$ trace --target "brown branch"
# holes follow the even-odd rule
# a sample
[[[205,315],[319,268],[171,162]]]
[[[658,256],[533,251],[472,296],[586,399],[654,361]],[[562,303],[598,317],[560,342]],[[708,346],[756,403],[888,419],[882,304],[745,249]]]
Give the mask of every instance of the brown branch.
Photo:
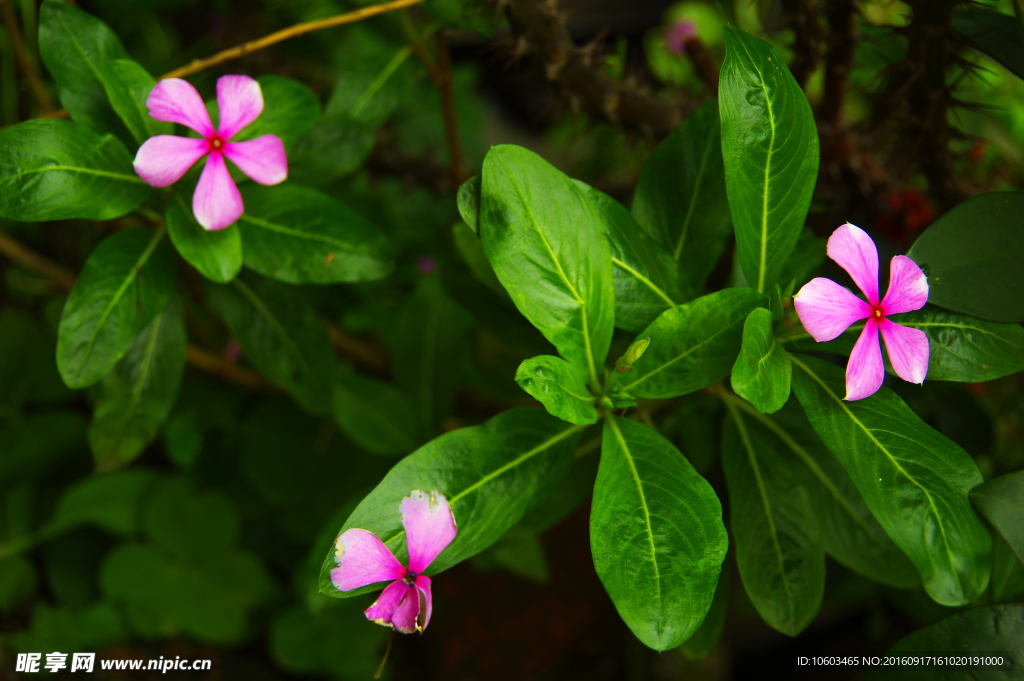
[[[215,375],[229,382],[254,390],[264,390],[272,387],[260,374],[232,362],[222,357],[189,343],[187,350],[187,360],[190,365],[205,372]]]
[[[698,75],[705,83],[713,95],[717,97],[719,84],[720,67],[716,62],[712,54],[698,37],[691,37],[684,42],[685,52],[693,64]]]
[[[579,48],[575,46],[553,1],[543,0],[509,0],[506,10],[517,45],[515,49],[516,55],[533,57],[542,68],[546,79],[556,84],[574,107],[582,108],[593,120],[607,122],[629,131],[655,138],[663,138],[694,108],[692,104],[674,106],[653,97],[626,83],[612,79],[591,61],[593,48]]]
[[[389,371],[389,364],[386,351],[380,345],[351,335],[331,323],[323,321],[336,352],[340,355],[348,358],[372,372],[381,375],[387,375]]]
[[[0,16],[8,33],[16,63],[33,96],[45,114],[53,111],[53,104],[39,76],[35,62],[22,37],[12,8],[8,0],[0,0]]]
[[[816,0],[781,0],[784,17],[787,24],[794,32],[794,42],[792,47],[795,56],[789,70],[802,88],[812,73],[817,69],[820,55],[820,45],[822,38],[822,28],[819,20]]]
[[[454,186],[459,187],[465,178],[466,172],[464,159],[458,134],[457,117],[453,99],[453,82],[450,52],[443,31],[437,31],[436,38],[438,53],[437,86],[440,91],[444,117],[445,129],[451,164],[451,172]]]
[[[39,273],[49,278],[56,287],[63,291],[70,291],[73,287],[77,278],[74,272],[48,259],[25,246],[0,230],[0,253],[10,260]]]

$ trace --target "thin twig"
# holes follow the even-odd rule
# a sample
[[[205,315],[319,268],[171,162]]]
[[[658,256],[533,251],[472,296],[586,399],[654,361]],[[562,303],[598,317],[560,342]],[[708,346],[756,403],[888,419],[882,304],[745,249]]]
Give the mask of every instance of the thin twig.
[[[73,271],[54,262],[35,252],[9,236],[4,232],[0,230],[0,253],[12,261],[42,274],[48,278],[60,289],[64,291],[70,291],[73,287],[77,278]]]
[[[242,57],[280,42],[311,32],[360,21],[374,16],[409,7],[419,3],[424,0],[394,0],[389,2],[358,9],[349,13],[294,25],[263,37],[223,51],[204,59],[197,59],[187,65],[165,74],[161,79],[172,78],[179,78],[196,73],[212,66]]]
[[[389,369],[389,364],[387,354],[381,346],[350,335],[336,326],[322,319],[332,343],[337,353],[354,361],[363,367],[377,374],[386,375]]]
[[[260,374],[231,362],[222,357],[189,343],[187,350],[187,360],[190,365],[205,372],[218,376],[232,383],[255,390],[261,390],[269,388],[269,384]]]
[[[15,16],[9,0],[0,0],[0,14],[9,36],[16,63],[33,96],[45,114],[53,111],[53,104],[37,72],[35,62],[23,39]]]
[[[451,164],[451,170],[454,186],[457,187],[461,185],[466,174],[465,163],[458,134],[457,117],[453,99],[453,82],[450,52],[446,41],[443,32],[439,31],[436,35],[438,51],[437,85],[440,91],[444,115],[445,129]]]

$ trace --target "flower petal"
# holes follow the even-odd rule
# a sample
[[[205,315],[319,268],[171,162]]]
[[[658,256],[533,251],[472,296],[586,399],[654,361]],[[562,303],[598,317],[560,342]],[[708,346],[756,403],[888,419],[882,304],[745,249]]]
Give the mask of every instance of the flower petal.
[[[847,271],[871,304],[877,305],[879,301],[878,282],[878,256],[876,247],[870,236],[857,226],[847,223],[834,231],[827,243],[827,255]]]
[[[431,582],[430,578],[419,574],[415,580],[415,585],[419,590],[422,595],[424,601],[421,613],[419,618],[418,627],[420,631],[425,630],[429,623],[432,611],[432,601]]]
[[[210,153],[205,167],[201,175],[193,197],[193,211],[198,222],[207,230],[219,230],[232,224],[245,212],[241,196],[227,169],[223,156],[218,150]]]
[[[406,575],[406,570],[382,541],[374,534],[366,530],[353,528],[348,530],[337,539],[335,558],[339,566],[331,571],[332,584],[341,591],[349,591],[367,585],[390,580],[400,580]]]
[[[852,323],[871,316],[873,310],[868,304],[848,290],[829,279],[818,277],[805,284],[794,298],[794,304],[805,330],[818,342],[828,341],[840,336]]]
[[[158,82],[151,92],[147,100],[147,104],[151,117],[159,121],[179,123],[190,128],[206,138],[213,137],[214,129],[204,102],[194,86],[182,79],[170,78]]]
[[[927,335],[922,330],[910,328],[894,323],[884,318],[878,323],[884,341],[890,362],[896,374],[906,381],[917,384],[922,384],[927,375],[930,351]]]
[[[881,306],[883,315],[889,315],[917,310],[923,307],[927,301],[929,293],[927,277],[921,269],[910,257],[898,255],[892,258],[890,265],[890,284]]]
[[[288,178],[287,159],[283,142],[275,135],[267,134],[253,140],[242,142],[228,142],[224,144],[223,151],[224,155],[244,172],[249,177],[262,185],[276,185]]]
[[[194,163],[209,151],[209,142],[204,139],[187,138],[167,135],[158,135],[147,139],[139,149],[133,163],[135,170],[142,179],[153,187],[166,187],[178,181]]]
[[[373,622],[386,626],[392,626],[392,618],[396,609],[407,596],[410,591],[416,592],[414,588],[400,579],[393,582],[386,587],[371,607],[364,611],[364,615]]]
[[[446,498],[436,490],[428,494],[421,490],[413,490],[409,496],[404,498],[400,504],[400,512],[406,533],[409,558],[409,571],[418,574],[424,571],[454,538],[457,532],[455,520]]]
[[[868,320],[862,333],[854,347],[849,359],[846,375],[846,385],[847,393],[844,399],[852,401],[865,398],[873,394],[881,387],[884,377],[884,366],[879,343],[878,324],[875,318],[871,316]]]
[[[259,116],[264,108],[264,100],[260,86],[254,79],[243,75],[224,75],[217,80],[217,98],[220,116],[218,135],[222,140],[227,141]]]
[[[391,622],[395,629],[401,633],[412,633],[422,628],[419,625],[419,618],[421,607],[419,590],[412,586],[407,586],[406,592],[400,603],[396,607],[391,617]]]

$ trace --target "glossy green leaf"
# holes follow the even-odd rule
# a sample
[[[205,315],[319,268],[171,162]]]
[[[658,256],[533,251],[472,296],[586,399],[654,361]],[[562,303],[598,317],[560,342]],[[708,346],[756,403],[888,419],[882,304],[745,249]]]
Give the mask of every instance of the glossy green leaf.
[[[263,95],[264,107],[259,117],[236,135],[232,141],[240,141],[254,139],[266,134],[274,134],[284,142],[286,150],[290,151],[300,138],[308,132],[320,117],[321,109],[319,98],[304,84],[296,80],[274,75],[264,75],[257,78]]]
[[[547,497],[565,476],[571,466],[578,436],[584,426],[570,426],[538,409],[521,408],[506,411],[482,425],[462,428],[436,438],[399,462],[358,506],[335,536],[355,526],[375,533],[403,562],[407,555],[398,504],[413,490],[440,491],[449,501],[458,526],[456,538],[433,562],[427,572],[432,576],[493,545],[535,503]],[[375,590],[371,587],[340,593],[330,582],[330,570],[337,566],[333,543],[321,569],[319,585],[321,592],[334,597],[348,597]]]
[[[729,540],[722,521],[722,506],[711,487],[676,448],[655,431],[635,421],[608,416],[604,429],[601,458],[591,510],[590,533],[594,567],[623,620],[645,645],[660,651],[678,646],[698,629],[711,605]]]
[[[576,183],[594,204],[603,220],[602,231],[608,238],[612,258],[615,293],[615,325],[635,333],[649,325],[661,312],[694,297],[688,282],[681,284],[676,264],[670,252],[642,230],[638,223],[622,205],[607,195],[581,182]]]
[[[404,455],[414,450],[420,441],[417,414],[411,402],[395,385],[357,374],[352,374],[339,378],[335,385],[332,412],[335,421],[344,433],[357,444],[369,451],[385,455]]]
[[[959,662],[946,664],[891,665],[874,668],[865,678],[869,681],[1005,681],[1020,679],[1024,663],[1024,651],[1019,643],[1024,639],[1024,604],[1006,604],[965,610],[911,634],[892,647],[886,655],[900,658],[927,655],[953,656],[959,660],[976,656],[1002,658],[1001,664],[963,664]]]
[[[164,239],[164,230],[128,229],[113,234],[100,243],[87,260],[77,281],[66,302],[58,330],[57,365],[63,379],[69,387],[80,388],[92,385],[109,372],[126,353],[142,330],[167,303],[172,293],[177,271],[173,252]]]
[[[652,153],[639,176],[631,209],[638,222],[652,236],[659,240],[679,264],[679,272],[689,283],[689,288],[699,291],[714,268],[731,235],[732,218],[729,212],[722,155],[721,134],[717,102],[708,102],[682,122]]]
[[[825,552],[820,528],[806,489],[795,472],[796,462],[783,452],[779,440],[753,417],[741,411],[729,400],[730,414],[723,427],[722,460],[730,498],[730,525],[734,536],[739,572],[748,595],[761,616],[770,626],[790,636],[796,636],[814,619],[821,605],[825,580]]]
[[[781,344],[777,343],[772,332],[772,312],[765,308],[757,308],[750,313],[744,323],[741,350],[732,369],[731,382],[734,391],[753,405],[761,413],[769,414],[779,410],[789,399],[792,367],[789,356]]]
[[[1018,77],[1024,79],[1024,45],[1022,41],[1020,24],[1016,18],[991,9],[961,9],[953,12],[951,26],[970,46],[992,58]]]
[[[315,413],[324,413],[331,408],[331,384],[336,360],[326,330],[314,316],[312,309],[300,303],[270,282],[253,278],[239,278],[227,285],[208,286],[209,296],[248,359],[259,372],[292,395],[304,408]]]
[[[494,146],[485,158],[482,174],[480,226],[484,249],[498,277],[523,315],[533,323],[567,360],[586,376],[595,388],[611,341],[614,323],[614,287],[609,244],[600,230],[604,220],[576,184],[534,153],[513,145]]]
[[[125,130],[108,99],[103,80],[104,69],[109,61],[130,58],[118,37],[99,19],[62,0],[44,0],[39,15],[39,50],[42,60],[56,83],[60,101],[73,120],[101,133],[112,133],[126,138]]]
[[[1019,471],[995,478],[971,490],[970,499],[976,509],[992,526],[1006,542],[1020,561],[1024,563],[1024,471]]]
[[[465,181],[460,187],[457,194],[457,204],[460,215],[470,229],[479,236],[480,202],[482,183],[481,176],[477,174]]]
[[[192,211],[190,199],[185,199],[192,193],[176,190],[168,204],[165,216],[168,232],[175,247],[181,256],[207,279],[216,283],[228,283],[238,275],[243,263],[243,251],[241,230],[237,222],[221,230],[212,231],[204,229],[196,220]]]
[[[1024,252],[1024,237],[1015,225],[1024,208],[1024,192],[994,192],[976,196],[960,204],[936,220],[913,245],[908,254],[928,275],[930,303],[958,312],[997,322],[1024,322],[1024,298],[1016,293],[1024,289],[1024,269],[1020,265]]]
[[[598,415],[595,405],[596,398],[590,393],[582,376],[572,365],[558,357],[542,355],[523,361],[516,372],[515,380],[523,390],[542,403],[550,414],[574,424],[589,424],[596,423]]]
[[[969,504],[968,492],[983,481],[974,461],[961,448],[923,423],[900,398],[884,387],[867,399],[849,402],[840,397],[844,392],[844,371],[838,367],[811,357],[794,358],[794,389],[815,431],[845,468],[880,524],[917,566],[929,597],[947,607],[967,604],[983,592],[990,575],[991,538]]]
[[[316,190],[291,184],[275,187],[266,187],[249,183],[241,189],[246,210],[237,223],[242,235],[245,265],[261,274],[289,283],[305,283],[324,284],[381,279],[393,270],[386,239],[380,229],[339,202]]]
[[[135,141],[140,145],[152,136],[173,134],[174,128],[172,123],[158,121],[150,116],[147,104],[148,97],[157,81],[138,63],[129,59],[114,59],[108,61],[103,68],[102,75],[103,84],[111,105],[128,129]]]
[[[678,648],[686,658],[694,660],[704,658],[713,650],[720,640],[725,624],[728,606],[730,586],[730,572],[728,566],[723,564],[710,608],[701,624],[693,634]]]
[[[291,180],[308,186],[320,188],[325,187],[350,174],[359,168],[368,157],[376,141],[372,129],[346,115],[327,116],[318,121],[296,142],[288,156],[289,176]]]
[[[97,385],[93,418],[88,434],[89,443],[99,470],[108,470],[122,466],[138,456],[155,437],[175,404],[185,368],[187,341],[183,313],[179,302],[173,297],[167,305],[139,335],[123,358]]]
[[[819,154],[817,132],[809,102],[778,53],[769,44],[738,29],[725,27],[726,57],[721,70],[718,101],[721,113],[722,149],[729,203],[736,234],[737,254],[747,281],[760,292],[767,292],[777,280],[800,235],[817,177]]]
[[[657,398],[675,397],[707,387],[729,374],[740,350],[744,321],[753,309],[767,306],[767,300],[755,291],[745,288],[731,288],[708,295],[664,312],[637,337],[651,337],[651,344],[643,356],[633,367],[631,372],[621,375],[618,382],[626,392],[640,397]]]
[[[110,135],[100,135],[82,125],[59,119],[36,119],[0,130],[0,217],[23,221],[44,221],[77,218],[96,220],[109,220],[124,215],[139,206],[153,191],[134,171],[131,156],[120,140]]]
[[[51,519],[43,531],[46,536],[53,536],[74,527],[85,524],[95,525],[113,533],[126,535],[137,531],[142,525],[141,511],[144,501],[148,501],[158,478],[151,470],[133,469],[87,477],[77,482],[62,494]]]

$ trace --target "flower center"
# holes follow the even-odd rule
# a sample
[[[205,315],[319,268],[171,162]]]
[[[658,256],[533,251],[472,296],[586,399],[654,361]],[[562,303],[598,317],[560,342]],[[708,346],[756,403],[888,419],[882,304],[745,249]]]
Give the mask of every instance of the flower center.
[[[415,573],[408,570],[406,574],[402,580],[405,584],[413,586],[418,575]]]
[[[877,319],[882,317],[882,312],[880,308],[876,308],[874,311],[874,315]]]
[[[211,142],[211,145],[213,149],[219,149],[222,147],[222,143],[220,139],[216,137],[214,137]]]

